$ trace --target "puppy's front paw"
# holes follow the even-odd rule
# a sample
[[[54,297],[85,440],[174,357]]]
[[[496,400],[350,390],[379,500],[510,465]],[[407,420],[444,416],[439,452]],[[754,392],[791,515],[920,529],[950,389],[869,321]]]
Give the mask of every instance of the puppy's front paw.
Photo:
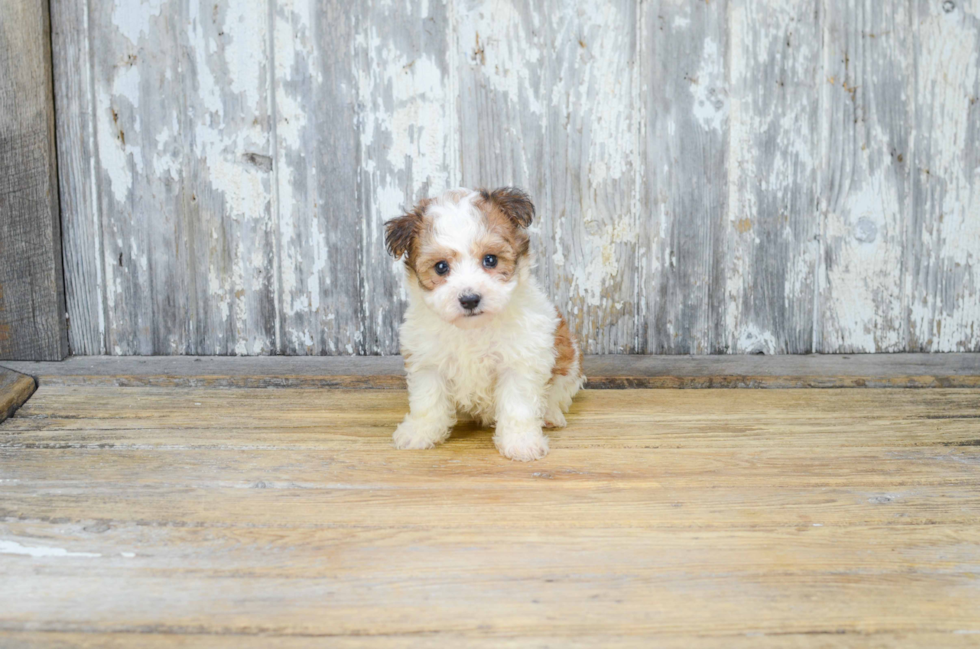
[[[547,455],[549,451],[548,439],[542,432],[540,426],[534,425],[515,426],[511,425],[501,428],[498,423],[498,430],[494,437],[494,442],[501,455],[510,459],[520,461],[529,461],[541,459]]]
[[[441,425],[414,419],[409,416],[397,427],[393,435],[394,444],[397,449],[407,450],[412,449],[429,449],[446,440],[450,433],[450,428]]]

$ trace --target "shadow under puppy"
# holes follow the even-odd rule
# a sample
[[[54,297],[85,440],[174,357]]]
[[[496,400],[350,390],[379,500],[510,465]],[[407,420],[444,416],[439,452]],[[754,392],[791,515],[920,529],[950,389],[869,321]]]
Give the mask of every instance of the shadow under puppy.
[[[512,187],[490,191],[455,190],[421,202],[410,212],[386,223],[386,245],[393,257],[403,258],[410,302],[399,334],[407,375],[411,411],[393,434],[397,449],[427,449],[448,439],[459,412],[470,414],[486,426],[495,425],[494,443],[503,456],[520,461],[538,460],[548,454],[548,440],[541,427],[562,427],[572,398],[584,383],[579,347],[564,320],[532,275],[527,229],[534,216],[534,206],[525,193]]]

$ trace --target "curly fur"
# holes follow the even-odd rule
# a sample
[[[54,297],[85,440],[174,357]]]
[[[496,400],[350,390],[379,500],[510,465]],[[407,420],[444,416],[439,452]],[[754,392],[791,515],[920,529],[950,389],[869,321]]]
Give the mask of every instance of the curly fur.
[[[393,434],[397,448],[430,448],[448,438],[459,412],[471,415],[486,425],[495,425],[494,442],[502,455],[515,460],[537,460],[548,453],[548,440],[541,430],[543,426],[561,427],[572,398],[584,382],[578,347],[560,316],[531,273],[525,228],[532,220],[535,209],[525,194],[512,188],[486,192],[453,191],[412,210],[408,241],[401,235],[406,222],[388,228],[390,249],[406,256],[405,270],[410,302],[399,334],[408,377],[410,412]],[[480,294],[479,314],[460,307],[459,297],[464,294]],[[488,249],[500,253],[497,268],[485,268],[479,263]],[[444,277],[433,273],[434,264],[447,259],[452,269]]]

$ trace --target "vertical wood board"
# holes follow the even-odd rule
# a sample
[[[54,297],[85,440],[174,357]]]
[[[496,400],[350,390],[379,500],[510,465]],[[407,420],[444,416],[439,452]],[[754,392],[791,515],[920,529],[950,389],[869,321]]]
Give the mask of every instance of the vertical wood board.
[[[915,351],[980,351],[980,165],[980,4],[968,1],[931,2],[918,0],[912,3],[913,19],[915,134],[913,145],[912,206],[908,227],[906,257],[909,304],[909,349]]]
[[[106,353],[106,310],[102,229],[98,201],[98,152],[96,143],[93,75],[88,3],[71,0],[51,0],[52,50],[56,112],[59,194],[63,240],[67,310],[70,316],[68,331],[70,351],[76,355],[98,355]]]
[[[729,5],[730,79],[728,218],[721,235],[726,240],[725,293],[726,353],[804,353],[812,351],[815,320],[815,275],[820,227],[817,202],[818,134],[819,106],[817,87],[822,73],[821,10],[810,1],[749,0]]]
[[[819,315],[815,344],[816,351],[836,353],[894,352],[906,349],[908,342],[907,296],[904,283],[906,230],[911,214],[911,128],[913,121],[911,74],[912,70],[911,25],[908,4],[857,0],[830,0],[824,3],[824,75],[821,84],[822,195]]]
[[[68,354],[58,195],[49,15],[47,4],[28,0],[11,0],[0,5],[0,358],[26,360],[59,360]]]
[[[360,299],[362,275],[360,246],[362,222],[359,202],[358,167],[359,155],[357,78],[354,71],[354,43],[358,4],[328,0],[316,2],[280,0],[274,3],[275,114],[276,153],[275,170],[278,219],[278,253],[281,267],[279,308],[281,315],[279,354],[341,354],[364,353]]]
[[[645,103],[644,176],[646,180],[640,234],[638,304],[639,330],[647,353],[724,353],[727,349],[725,306],[727,229],[729,116],[728,37],[726,26],[728,2],[696,3],[674,0],[661,0],[644,7],[641,61],[642,96]]]

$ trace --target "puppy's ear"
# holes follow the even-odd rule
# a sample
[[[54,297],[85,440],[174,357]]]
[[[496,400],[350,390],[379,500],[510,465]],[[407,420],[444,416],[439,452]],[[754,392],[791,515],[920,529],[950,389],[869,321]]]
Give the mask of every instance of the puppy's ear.
[[[520,189],[512,187],[502,187],[489,192],[482,190],[481,195],[484,200],[494,205],[504,213],[517,227],[526,228],[531,224],[535,215],[535,208],[528,195]]]
[[[409,212],[386,222],[385,227],[385,239],[387,251],[398,260],[410,249],[412,240],[421,232],[425,209],[429,200],[424,200]]]

